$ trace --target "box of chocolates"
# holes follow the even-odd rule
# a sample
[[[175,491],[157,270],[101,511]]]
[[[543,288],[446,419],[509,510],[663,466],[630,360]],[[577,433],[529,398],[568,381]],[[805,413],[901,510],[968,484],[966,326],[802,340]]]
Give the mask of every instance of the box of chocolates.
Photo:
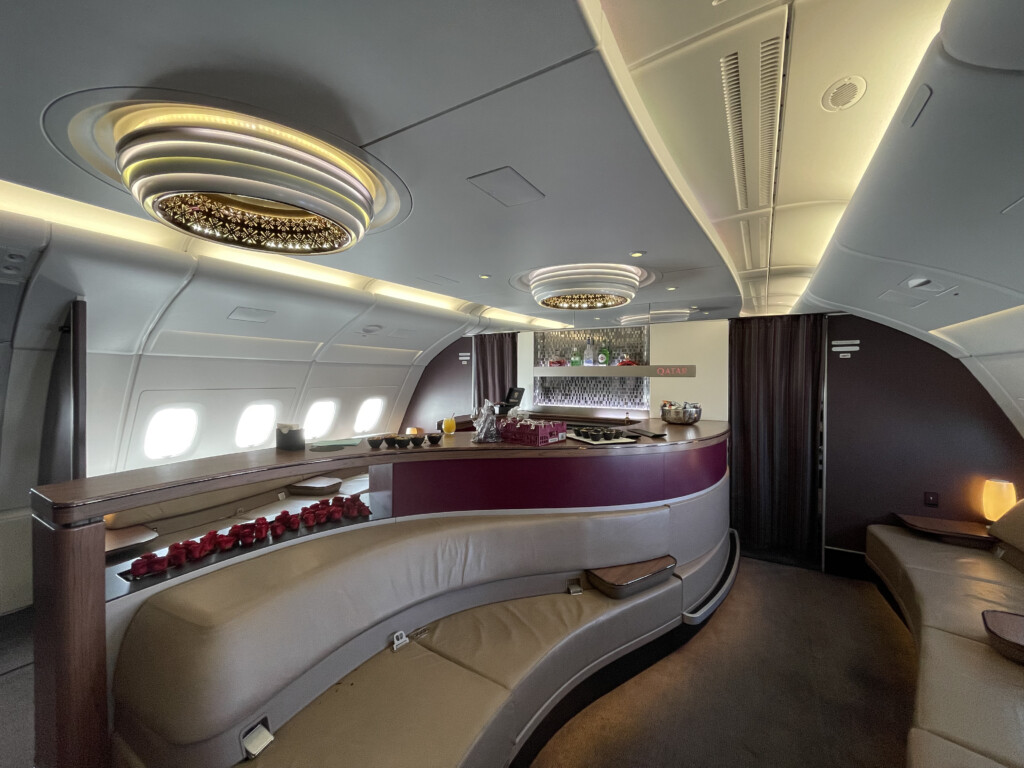
[[[563,421],[547,421],[528,419],[504,419],[500,425],[500,429],[502,440],[508,443],[535,446],[542,446],[566,440],[567,424]]]

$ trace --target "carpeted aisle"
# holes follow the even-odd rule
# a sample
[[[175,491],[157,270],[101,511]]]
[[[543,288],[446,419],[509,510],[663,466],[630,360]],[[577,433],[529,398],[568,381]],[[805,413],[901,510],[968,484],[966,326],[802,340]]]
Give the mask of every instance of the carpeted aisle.
[[[682,647],[580,712],[547,743],[531,768],[795,768],[893,768],[905,766],[905,741],[912,717],[916,663],[914,644],[908,631],[872,584],[744,558],[732,593],[703,630]]]

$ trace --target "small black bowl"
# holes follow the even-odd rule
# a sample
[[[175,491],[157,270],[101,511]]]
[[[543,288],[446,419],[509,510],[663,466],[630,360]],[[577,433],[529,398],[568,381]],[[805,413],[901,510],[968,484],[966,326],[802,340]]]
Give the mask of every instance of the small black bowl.
[[[395,438],[396,447],[401,448],[406,448],[409,444],[409,436],[403,435],[397,435]]]
[[[397,439],[397,435],[388,435],[384,437],[385,444],[392,448],[396,446]]]
[[[586,439],[594,439],[594,437],[591,429],[587,428],[580,428],[576,430],[577,436]]]
[[[368,443],[372,449],[379,449],[384,441],[384,437],[375,437],[367,438]]]
[[[425,435],[416,434],[416,435],[410,436],[410,440],[413,446],[419,447],[424,443]]]
[[[431,445],[438,445],[441,440],[442,434],[437,432],[427,434],[427,439]]]

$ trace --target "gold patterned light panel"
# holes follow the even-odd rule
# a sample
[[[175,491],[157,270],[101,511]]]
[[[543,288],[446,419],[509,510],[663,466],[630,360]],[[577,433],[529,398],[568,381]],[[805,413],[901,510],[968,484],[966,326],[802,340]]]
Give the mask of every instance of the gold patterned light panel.
[[[197,193],[183,193],[165,196],[157,202],[155,209],[164,220],[187,232],[222,241],[229,245],[274,252],[324,253],[338,251],[349,244],[351,237],[347,230],[329,219],[303,210],[269,201],[260,201],[249,198],[244,204],[228,196]]]
[[[621,296],[610,294],[584,293],[571,293],[550,297],[540,301],[541,305],[551,308],[576,310],[583,309],[616,307],[627,303],[627,299]]]

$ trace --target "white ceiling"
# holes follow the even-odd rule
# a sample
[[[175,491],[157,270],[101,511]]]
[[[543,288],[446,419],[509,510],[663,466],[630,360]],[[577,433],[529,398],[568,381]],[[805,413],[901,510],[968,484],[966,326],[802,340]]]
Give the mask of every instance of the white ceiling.
[[[40,3],[5,6],[0,42],[11,66],[0,79],[0,136],[0,179],[131,215],[143,216],[130,197],[75,167],[50,147],[38,126],[48,104],[69,93],[114,86],[164,88],[240,102],[296,128],[327,132],[365,147],[380,157],[407,183],[413,197],[413,213],[400,226],[368,237],[352,251],[316,260],[322,264],[505,309],[565,320],[557,311],[540,311],[514,279],[534,267],[576,261],[627,261],[630,250],[646,250],[642,265],[660,278],[636,300],[670,306],[711,301],[719,313],[735,314],[741,305],[736,283],[714,246],[666,180],[618,95],[576,3],[571,0],[428,2],[421,0],[389,0],[373,3],[304,0],[300,3],[179,1],[173,4],[141,4],[114,0],[77,6],[45,0]],[[509,165],[545,194],[542,200],[505,208],[465,179]]]

